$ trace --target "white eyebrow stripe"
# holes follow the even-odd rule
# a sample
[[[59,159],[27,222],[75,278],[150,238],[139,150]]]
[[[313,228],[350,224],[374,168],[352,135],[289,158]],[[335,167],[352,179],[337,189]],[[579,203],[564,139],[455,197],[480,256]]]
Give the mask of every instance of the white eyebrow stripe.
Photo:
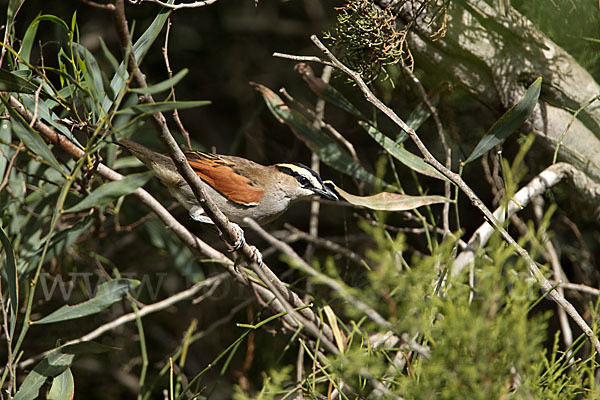
[[[322,184],[319,181],[310,171],[304,168],[294,164],[282,163],[284,164],[278,164],[279,166],[284,167],[290,169],[294,173],[302,176],[308,179],[312,186],[319,189],[323,188]]]

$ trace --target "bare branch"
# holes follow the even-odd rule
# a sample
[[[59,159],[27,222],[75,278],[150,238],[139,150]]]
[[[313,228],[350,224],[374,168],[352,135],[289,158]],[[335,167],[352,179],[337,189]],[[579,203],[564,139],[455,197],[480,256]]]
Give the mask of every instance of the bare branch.
[[[600,342],[593,331],[573,306],[561,294],[557,292],[543,275],[536,264],[526,250],[515,241],[497,219],[473,191],[464,181],[461,176],[453,172],[440,163],[429,151],[413,129],[408,126],[397,114],[374,95],[359,74],[349,68],[339,61],[320,41],[314,34],[311,39],[320,50],[332,61],[334,65],[355,81],[367,100],[380,110],[409,135],[420,151],[427,162],[449,179],[465,193],[471,202],[501,235],[528,264],[531,272],[538,281],[542,289],[547,292],[549,297],[560,305],[571,317],[589,338],[598,352],[600,352]]]

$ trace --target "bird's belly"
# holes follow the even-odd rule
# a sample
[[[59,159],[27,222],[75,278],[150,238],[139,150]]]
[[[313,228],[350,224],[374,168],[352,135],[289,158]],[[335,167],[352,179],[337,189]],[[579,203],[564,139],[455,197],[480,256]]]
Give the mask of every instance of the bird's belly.
[[[287,209],[290,203],[288,199],[278,199],[275,201],[266,201],[254,206],[244,206],[231,201],[226,198],[206,183],[202,182],[204,190],[207,195],[223,213],[227,216],[230,221],[242,226],[248,226],[243,220],[247,217],[251,217],[260,225],[266,224],[276,219]],[[200,207],[191,189],[187,183],[175,186],[168,186],[171,193],[185,208],[189,210],[193,207]]]

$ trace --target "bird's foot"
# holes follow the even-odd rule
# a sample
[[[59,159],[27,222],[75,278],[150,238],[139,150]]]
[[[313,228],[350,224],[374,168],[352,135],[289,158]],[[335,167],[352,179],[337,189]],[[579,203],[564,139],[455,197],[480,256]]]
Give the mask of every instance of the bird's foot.
[[[197,222],[210,224],[214,224],[212,220],[207,216],[206,216],[204,211],[201,207],[195,206],[194,206],[189,210],[189,214],[192,219]]]
[[[237,224],[232,222],[231,224],[232,224],[236,231],[237,238],[231,249],[231,252],[237,251],[241,249],[244,245],[246,243],[243,229]]]
[[[238,251],[243,248],[244,244],[246,243],[243,229],[239,225],[235,223],[231,222],[231,223],[236,231],[236,240],[234,244],[230,247],[229,251],[234,252]],[[195,221],[202,223],[215,224],[209,217],[205,215],[204,210],[200,207],[193,206],[189,211],[189,216]],[[263,265],[263,258],[261,252],[254,246],[250,246],[253,254],[253,258],[261,268]],[[241,261],[241,257],[237,257],[235,261],[234,266],[236,272],[239,272],[238,267]]]
[[[261,253],[255,246],[251,245],[250,245],[251,250],[253,254],[252,259],[262,268],[263,266],[263,258]],[[234,264],[234,268],[237,273],[241,272],[238,268],[242,260],[244,258],[238,255],[235,260]]]

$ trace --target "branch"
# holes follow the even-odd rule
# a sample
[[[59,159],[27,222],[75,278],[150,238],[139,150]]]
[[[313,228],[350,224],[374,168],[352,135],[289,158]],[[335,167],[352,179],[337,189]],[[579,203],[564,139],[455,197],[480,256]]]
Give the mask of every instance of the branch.
[[[164,116],[160,113],[153,114],[154,121],[158,128],[158,134],[178,170],[192,190],[199,204],[220,231],[228,244],[233,247],[238,239],[238,233],[234,226],[207,195],[203,187],[201,179],[191,168],[185,156],[170,132]],[[261,277],[260,273],[266,273],[269,280],[264,282],[272,290],[271,285],[275,285],[280,292],[272,294],[280,300],[281,304],[288,312],[292,308],[284,303],[282,299],[292,300],[294,308],[300,309],[300,314],[314,326],[323,325],[322,328],[325,335],[332,343],[333,335],[330,328],[326,325],[321,323],[320,319],[301,301],[297,294],[287,288],[265,264],[259,266],[256,262],[256,255],[254,249],[245,241],[240,251],[253,270]],[[132,47],[124,10],[124,0],[116,0],[114,17],[123,50]],[[129,66],[138,85],[143,88],[148,87],[145,78],[130,51],[131,58]],[[143,98],[146,103],[153,104],[154,100],[150,94]],[[302,323],[314,334],[314,329],[309,325]]]
[[[94,340],[105,333],[129,322],[135,321],[137,317],[141,318],[145,316],[165,309],[179,302],[190,298],[194,296],[202,289],[209,286],[216,286],[223,282],[228,275],[225,272],[198,283],[187,289],[158,302],[141,307],[137,312],[133,312],[123,315],[116,319],[100,326],[87,334],[75,339],[66,342],[61,346],[66,346],[78,343]],[[52,349],[25,360],[19,363],[18,367],[23,368],[27,367],[55,350]]]
[[[275,314],[286,313],[285,309],[270,291],[256,282],[248,279],[244,273],[240,273],[233,265],[233,261],[220,252],[210,246],[193,234],[173,217],[167,209],[144,189],[138,188],[133,194],[144,204],[150,208],[163,222],[168,229],[173,231],[182,241],[189,248],[218,263],[241,284],[253,290],[261,303],[269,306]],[[68,139],[38,119],[33,126],[45,140],[58,146],[76,158],[80,158],[85,155],[84,151],[77,147]],[[123,179],[123,176],[100,162],[97,168],[98,173],[105,178],[113,181]],[[32,121],[32,114],[18,101],[14,97],[9,97],[9,103],[19,114],[28,121]],[[288,326],[291,332],[295,332],[295,322],[290,316],[284,315],[284,326]],[[316,318],[310,309],[303,310],[309,317]],[[295,307],[305,307],[305,303],[299,302]],[[0,95],[8,95],[0,92]]]
[[[374,95],[358,73],[352,70],[339,61],[319,40],[315,34],[310,38],[320,50],[330,59],[334,66],[348,75],[358,86],[367,100],[405,131],[418,148],[427,162],[458,186],[471,202],[484,216],[488,221],[528,264],[531,272],[538,281],[542,289],[547,292],[549,297],[561,306],[571,317],[589,338],[598,353],[600,351],[600,342],[593,331],[572,305],[559,293],[553,289],[553,287],[543,275],[527,251],[513,239],[473,191],[463,180],[460,175],[453,172],[440,163],[429,151],[413,129],[408,126],[397,114]]]
[[[496,209],[493,214],[499,223],[503,223],[508,218],[528,205],[532,199],[544,193],[568,176],[578,191],[586,194],[586,198],[595,199],[600,199],[600,185],[594,183],[585,174],[569,164],[563,163],[557,163],[547,168],[530,181],[527,185],[520,189],[511,199],[508,205],[508,210],[503,206]],[[458,255],[454,262],[452,269],[453,276],[460,274],[465,267],[473,263],[476,249],[485,245],[491,237],[495,230],[489,222],[485,222],[476,230],[467,243],[467,248]]]

